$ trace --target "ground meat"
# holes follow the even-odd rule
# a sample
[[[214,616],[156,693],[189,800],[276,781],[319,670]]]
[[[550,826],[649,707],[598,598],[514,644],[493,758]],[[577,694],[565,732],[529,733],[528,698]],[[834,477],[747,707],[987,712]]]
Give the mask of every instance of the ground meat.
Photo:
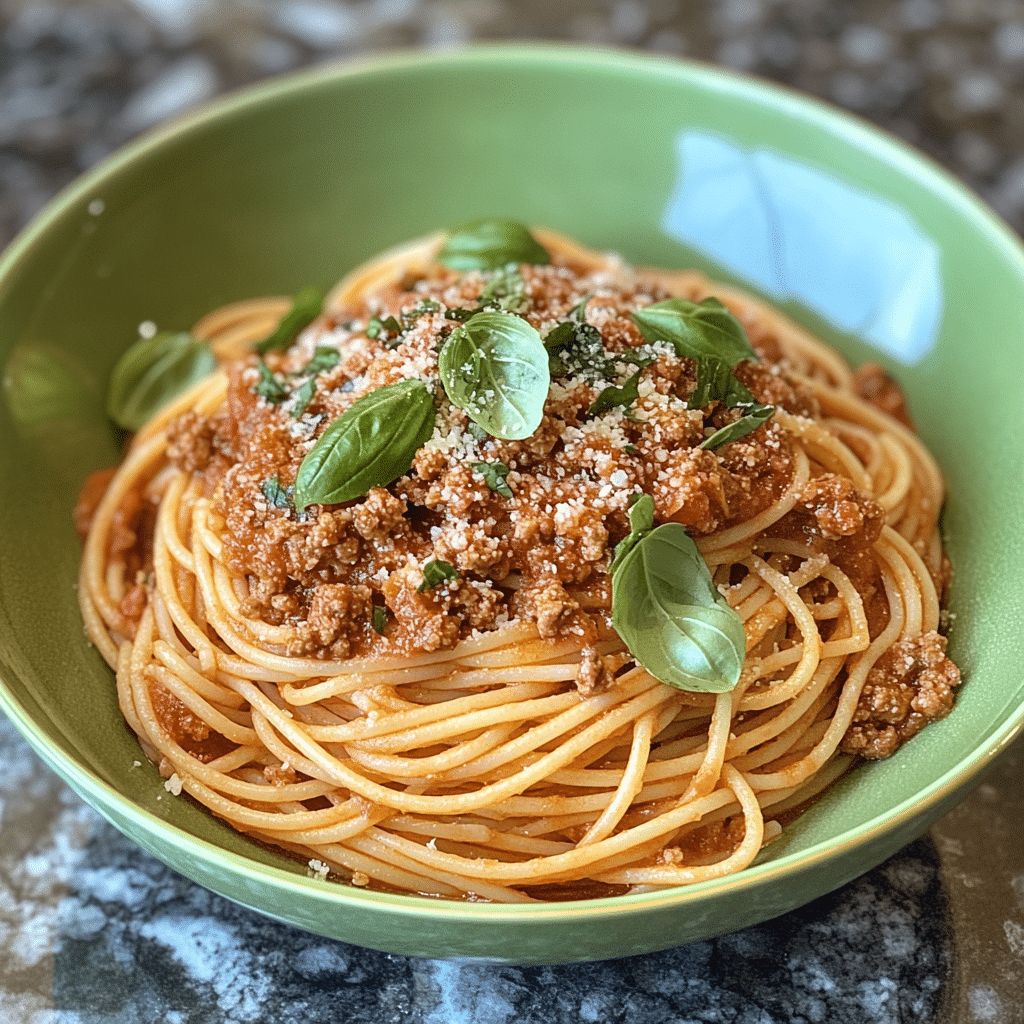
[[[841,750],[873,759],[887,758],[903,743],[931,721],[943,718],[952,708],[955,689],[960,683],[960,669],[945,655],[946,639],[937,633],[930,632],[919,637],[902,640],[883,655],[869,674],[851,724],[841,744]]]
[[[630,314],[668,296],[661,284],[622,267],[594,271],[555,260],[551,265],[461,275],[440,266],[391,285],[315,323],[287,351],[251,356],[228,367],[227,409],[209,419],[186,413],[169,430],[173,464],[200,477],[219,517],[226,565],[247,583],[243,614],[294,629],[303,653],[434,651],[520,616],[536,623],[543,637],[574,637],[592,646],[596,635],[590,614],[609,614],[607,568],[615,546],[630,531],[629,502],[642,492],[654,497],[657,522],[676,521],[696,536],[727,528],[762,512],[788,488],[793,473],[792,440],[775,420],[713,451],[700,446],[710,434],[740,414],[717,401],[690,409],[699,367],[666,342],[646,342]],[[521,315],[544,338],[570,317],[592,331],[574,349],[551,353],[557,366],[538,429],[522,440],[494,437],[450,401],[439,380],[438,353],[458,326],[497,284],[503,308]],[[375,388],[409,379],[425,381],[435,398],[434,430],[404,475],[346,503],[295,507],[295,482],[304,458],[335,419]],[[836,478],[823,477],[811,484],[780,531],[794,533],[876,586],[869,563],[858,563],[882,523],[877,506]],[[804,417],[817,414],[810,391],[787,371],[774,338],[756,336],[766,360],[742,362],[734,371],[759,400]],[[336,349],[339,361],[315,377],[313,393],[296,398],[310,378],[303,370],[318,347]],[[608,671],[594,653],[584,658],[578,683],[584,691],[604,684]],[[139,496],[128,497],[116,543],[134,544]],[[458,577],[421,593],[425,564],[447,562]],[[387,610],[383,635],[372,630],[373,606]],[[372,318],[393,325],[367,334]],[[575,598],[590,593],[585,611]]]
[[[659,517],[681,523],[697,534],[711,533],[727,518],[728,510],[721,467],[715,453],[699,448],[685,448],[669,453],[656,464],[657,470],[651,482],[651,492]]]
[[[516,596],[515,608],[516,612],[526,618],[535,622],[542,637],[553,637],[557,635],[561,626],[579,609],[578,603],[569,596],[561,582],[555,579],[544,578],[520,590]]]
[[[384,488],[377,487],[371,489],[362,503],[353,510],[352,521],[359,535],[369,541],[382,540],[395,535],[403,523],[403,519],[408,504],[403,500],[394,496]]]
[[[885,519],[884,511],[871,496],[857,490],[848,478],[830,474],[825,474],[808,482],[798,498],[799,504],[808,510],[815,518],[818,533],[822,538],[830,540],[862,534],[866,542],[871,543],[878,538]]]
[[[428,652],[452,646],[460,637],[462,623],[454,616],[449,614],[449,602],[445,600],[448,591],[444,585],[420,592],[419,587],[424,583],[422,571],[417,566],[408,566],[390,575],[382,589],[388,608],[393,614],[399,629],[408,639],[410,646],[418,650]]]
[[[854,385],[860,396],[880,409],[909,427],[913,428],[904,394],[896,382],[877,364],[868,363],[857,369],[854,374]]]
[[[109,467],[92,472],[84,481],[73,511],[73,521],[80,540],[84,543],[90,528],[97,509],[116,471],[116,467]]]
[[[180,416],[170,424],[167,431],[168,441],[167,457],[173,464],[190,473],[201,472],[209,466],[214,454],[215,424],[210,418],[198,415],[195,411],[188,411]]]
[[[606,689],[613,684],[613,674],[607,661],[599,654],[595,648],[589,646],[582,649],[581,662],[575,680],[577,689],[582,696],[588,696]]]
[[[288,653],[302,655],[321,650],[329,650],[333,657],[346,657],[350,652],[353,640],[365,634],[371,623],[372,609],[372,592],[368,587],[360,585],[325,584],[316,588],[311,599],[306,619],[300,630],[300,638]]]

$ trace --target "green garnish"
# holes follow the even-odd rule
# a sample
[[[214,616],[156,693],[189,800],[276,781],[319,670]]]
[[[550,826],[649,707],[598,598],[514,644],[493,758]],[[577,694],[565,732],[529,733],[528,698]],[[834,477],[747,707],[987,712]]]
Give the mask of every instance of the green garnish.
[[[587,411],[589,415],[598,415],[617,407],[624,407],[628,411],[639,398],[638,385],[643,373],[643,366],[636,371],[620,386],[610,386],[601,391]]]
[[[401,314],[402,321],[406,324],[412,324],[421,317],[431,312],[435,312],[441,308],[441,304],[437,301],[429,298],[425,298],[415,307]]]
[[[699,447],[709,450],[714,450],[751,433],[768,420],[774,412],[774,407],[755,404],[749,408],[739,407],[744,410],[740,418],[718,429],[701,443]]]
[[[288,398],[289,392],[284,385],[261,358],[257,364],[259,379],[253,387],[254,392],[272,404],[279,404]]]
[[[439,354],[439,374],[449,399],[492,436],[507,439],[522,439],[530,436],[540,424],[550,382],[547,354],[537,331],[524,319],[508,312],[486,310],[475,314],[451,332]]]
[[[365,332],[366,336],[372,339],[379,339],[388,347],[397,347],[397,340],[402,331],[402,326],[394,316],[389,316],[383,320],[377,316],[370,316]]]
[[[569,313],[568,318],[556,325],[544,338],[544,345],[549,354],[549,368],[552,377],[562,377],[572,374],[577,374],[585,379],[602,379],[614,364],[605,351],[601,334],[597,328],[585,322],[585,307],[591,296],[587,294]]]
[[[322,311],[324,296],[319,289],[307,287],[298,292],[293,299],[291,308],[281,320],[274,332],[253,346],[254,351],[261,354],[271,351],[288,349],[299,333],[318,317]]]
[[[744,360],[758,361],[758,357],[738,320],[717,298],[709,297],[698,303],[678,298],[652,304],[629,315],[649,343],[666,342],[672,344],[679,356],[697,360],[697,384],[688,401],[689,408],[702,408],[715,401],[741,410],[740,418],[713,433],[699,446],[711,450],[745,436],[767,421],[774,411],[774,407],[760,404],[734,373],[735,367]]]
[[[423,581],[417,589],[419,593],[433,589],[445,582],[459,578],[459,574],[456,568],[446,561],[440,560],[431,560],[424,564],[422,571]]]
[[[372,487],[385,486],[407,473],[418,450],[432,435],[436,418],[434,398],[429,387],[421,380],[407,379],[380,388],[358,399],[339,417],[331,423],[302,461],[295,481],[295,503],[300,512],[312,503],[331,504],[352,500],[366,494]]]
[[[309,374],[308,377],[295,393],[291,414],[296,419],[302,415],[315,394],[316,390],[316,376],[321,373],[334,367],[340,361],[340,353],[335,349],[328,347],[317,347],[311,359],[298,371],[291,376],[298,377]]]
[[[745,359],[756,360],[757,356],[738,320],[717,298],[709,297],[697,303],[679,297],[652,304],[629,315],[649,343],[669,342],[680,357],[699,359],[710,357],[724,361],[732,368]]]
[[[744,663],[746,644],[743,623],[714,585],[709,568],[683,526],[670,522],[654,528],[654,502],[645,494],[630,509],[631,532],[616,548],[609,570],[612,576],[612,622],[634,658],[654,677],[671,686],[693,692],[727,692],[736,686]]]
[[[324,346],[317,346],[310,360],[297,372],[295,376],[310,375],[316,375],[334,367],[340,361],[340,354],[337,349]]]
[[[506,498],[512,498],[512,492],[506,481],[510,468],[500,461],[485,462],[472,463],[473,470],[481,474],[490,490]]]
[[[291,412],[293,418],[298,419],[303,413],[315,394],[316,388],[316,382],[315,377],[309,377],[297,390],[294,394],[294,400]]]
[[[384,635],[387,621],[387,611],[386,606],[374,605],[372,615],[372,625],[375,631],[380,635]]]
[[[483,219],[469,222],[452,228],[437,256],[437,261],[457,271],[482,270],[495,270],[510,264],[550,264],[550,254],[536,240],[524,226],[514,221],[501,219]]]
[[[478,298],[478,309],[497,309],[512,312],[521,312],[528,303],[525,282],[517,266],[511,264],[495,270]]]
[[[209,346],[195,339],[187,332],[161,332],[150,338],[140,338],[121,356],[113,369],[108,390],[106,410],[111,419],[121,427],[133,431],[140,429],[158,410],[212,373],[218,364]]]
[[[276,508],[294,508],[292,499],[293,487],[283,488],[276,475],[265,480],[261,485],[261,492],[270,505]]]

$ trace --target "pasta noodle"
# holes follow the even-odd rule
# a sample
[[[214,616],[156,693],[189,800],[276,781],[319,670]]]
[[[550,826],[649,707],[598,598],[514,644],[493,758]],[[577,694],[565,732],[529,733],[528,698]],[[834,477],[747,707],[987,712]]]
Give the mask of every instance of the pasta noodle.
[[[441,235],[387,254],[348,276],[328,298],[323,315],[287,348],[256,358],[251,351],[289,312],[287,298],[242,302],[210,314],[192,332],[218,355],[220,369],[162,408],[135,434],[122,465],[93,488],[79,594],[88,635],[113,669],[123,717],[175,792],[184,792],[230,824],[349,883],[448,898],[511,902],[606,895],[705,881],[744,869],[794,814],[861,756],[884,757],[924,723],[948,712],[960,674],[945,656],[940,597],[948,573],[937,528],[943,485],[934,461],[904,421],[896,387],[874,368],[855,373],[831,350],[764,304],[694,273],[633,269],[551,232],[535,232],[553,263],[462,273],[435,262]],[[746,639],[742,670],[732,688],[703,692],[661,682],[614,629],[609,565],[614,547],[630,534],[630,500],[651,494],[657,522],[683,524]],[[489,437],[438,383],[437,347],[469,320],[473,303],[533,325],[555,358],[553,330],[561,324],[569,366],[554,371],[541,426],[523,438]],[[297,468],[330,423],[375,388],[428,380],[437,417],[407,468],[355,499],[298,501]],[[732,368],[769,418],[742,434],[733,426],[753,406],[713,400],[690,409],[697,364],[663,342],[646,344],[630,314],[673,296],[698,304],[711,295],[725,304],[760,356]],[[736,433],[717,449],[700,443],[725,426]],[[308,369],[323,349],[332,349],[323,372]],[[431,584],[427,563],[450,575]]]

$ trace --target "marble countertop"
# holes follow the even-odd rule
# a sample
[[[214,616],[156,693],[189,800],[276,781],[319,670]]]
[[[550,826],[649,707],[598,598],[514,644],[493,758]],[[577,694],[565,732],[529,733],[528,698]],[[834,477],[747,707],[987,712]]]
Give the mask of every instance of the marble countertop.
[[[648,955],[590,964],[523,968],[457,964],[385,954],[317,937],[264,918],[200,888],[147,855],[82,803],[40,763],[5,719],[0,721],[0,974],[0,1019],[7,1024],[349,1024],[574,1024],[578,1022],[633,1024],[866,1024],[1018,1024],[1024,992],[1024,797],[1019,782],[1024,765],[1024,741],[1014,745],[976,792],[921,839],[857,881],[782,918],[718,938]]]
[[[39,762],[7,721],[0,721],[0,1020],[14,1024],[218,1024],[222,1022],[394,1022],[398,1024],[554,1024],[558,1022],[735,1022],[739,1024],[902,1022],[929,1024],[1014,1024],[1024,1019],[1024,741],[1016,742],[974,794],[922,838],[868,875],[790,915],[734,934],[648,956],[585,965],[525,968],[470,966],[388,955],[322,939],[263,919],[194,885],[143,853],[88,808]],[[128,138],[181,110],[235,86],[308,64],[399,46],[455,47],[473,39],[551,38],[637,47],[703,59],[781,80],[853,110],[922,147],[983,196],[1017,231],[1024,231],[1024,0],[866,0],[845,4],[819,0],[474,0],[0,0],[0,248],[64,184]]]

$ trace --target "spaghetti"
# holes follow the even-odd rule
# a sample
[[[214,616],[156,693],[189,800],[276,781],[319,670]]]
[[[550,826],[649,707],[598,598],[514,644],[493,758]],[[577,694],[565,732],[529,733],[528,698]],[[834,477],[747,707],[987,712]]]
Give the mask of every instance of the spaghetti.
[[[853,373],[834,352],[763,304],[693,273],[634,269],[549,232],[536,232],[552,261],[461,273],[437,263],[438,237],[389,253],[350,275],[329,297],[323,315],[284,350],[251,354],[290,309],[287,299],[240,303],[208,315],[192,332],[218,356],[220,370],[163,408],[139,432],[88,517],[79,596],[89,636],[116,673],[121,712],[173,792],[183,791],[230,824],[352,884],[444,897],[509,902],[604,895],[699,882],[742,870],[793,814],[861,757],[885,757],[923,724],[948,712],[960,674],[945,655],[940,597],[948,572],[937,529],[943,486],[935,464],[905,421],[897,388],[873,367]],[[657,522],[684,525],[746,638],[740,678],[720,693],[678,688],[657,679],[613,628],[611,562],[638,495],[649,495]],[[439,384],[438,349],[480,309],[517,317],[543,337],[552,363],[540,425],[525,437],[505,438],[486,432]],[[426,382],[436,416],[401,475],[342,502],[298,500],[304,461],[326,431],[362,398],[409,380]],[[675,296],[698,302],[719,298],[743,328],[757,356],[737,363],[728,385],[766,410],[759,424],[734,427],[752,404],[714,399],[691,408],[702,370],[696,361],[638,331],[637,313]]]

